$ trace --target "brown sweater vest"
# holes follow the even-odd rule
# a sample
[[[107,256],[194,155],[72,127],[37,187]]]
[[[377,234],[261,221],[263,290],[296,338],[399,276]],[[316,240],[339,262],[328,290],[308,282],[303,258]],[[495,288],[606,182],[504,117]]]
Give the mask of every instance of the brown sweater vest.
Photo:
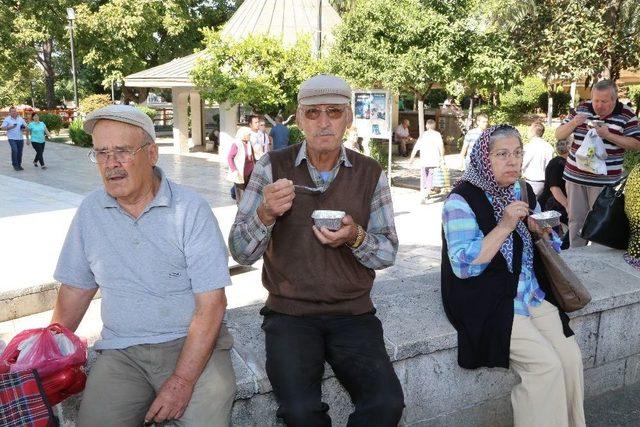
[[[352,167],[341,166],[337,175],[327,190],[322,194],[297,193],[291,209],[276,221],[264,258],[262,278],[264,286],[270,292],[265,305],[273,311],[291,315],[349,314],[354,315],[366,313],[373,309],[370,293],[375,275],[374,271],[362,265],[355,257],[350,248],[343,246],[335,248],[321,244],[313,233],[311,213],[317,209],[343,210],[366,230],[369,218],[371,201],[382,169],[374,160],[350,150],[345,150]],[[299,144],[281,150],[269,152],[274,183],[279,178],[287,178],[300,185],[315,186],[304,161],[295,168],[295,160],[301,148]]]

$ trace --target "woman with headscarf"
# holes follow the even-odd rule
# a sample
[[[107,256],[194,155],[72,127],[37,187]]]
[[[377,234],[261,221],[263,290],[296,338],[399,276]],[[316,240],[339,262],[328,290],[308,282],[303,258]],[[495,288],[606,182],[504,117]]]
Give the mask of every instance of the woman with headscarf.
[[[539,211],[532,187],[521,188],[519,180],[522,164],[523,148],[519,132],[511,126],[501,125],[486,129],[472,149],[470,165],[447,199],[443,209],[442,296],[446,314],[458,333],[458,362],[461,367],[471,369],[482,367],[513,367],[522,380],[512,390],[511,396],[515,426],[584,426],[582,357],[580,350],[569,326],[566,314],[559,310],[550,290],[544,267],[532,239],[532,234],[543,235],[550,231],[541,229],[528,215],[530,210]],[[528,191],[529,206],[521,200],[521,191]]]

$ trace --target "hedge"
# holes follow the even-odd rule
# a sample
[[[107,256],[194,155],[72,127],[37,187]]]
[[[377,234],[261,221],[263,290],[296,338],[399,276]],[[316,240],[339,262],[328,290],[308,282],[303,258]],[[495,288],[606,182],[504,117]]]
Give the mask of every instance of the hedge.
[[[92,136],[83,131],[83,120],[79,119],[75,119],[69,127],[69,134],[71,139],[74,144],[83,147],[92,147]]]
[[[59,115],[55,114],[45,113],[41,113],[43,114],[38,114],[40,121],[42,121],[50,132],[54,132],[58,133],[62,129],[63,125],[62,119]]]

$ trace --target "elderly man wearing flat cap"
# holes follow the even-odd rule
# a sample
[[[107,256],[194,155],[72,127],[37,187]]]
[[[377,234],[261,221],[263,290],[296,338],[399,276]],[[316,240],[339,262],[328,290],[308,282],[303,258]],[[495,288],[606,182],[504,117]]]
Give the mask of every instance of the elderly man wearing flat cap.
[[[349,417],[348,426],[394,426],[398,424],[404,407],[403,391],[385,349],[382,326],[377,317],[370,296],[376,270],[393,265],[398,245],[394,222],[392,201],[386,177],[376,161],[341,146],[343,135],[352,122],[351,89],[342,78],[320,74],[302,83],[298,96],[297,123],[307,137],[303,143],[267,153],[256,165],[235,219],[229,239],[231,254],[240,264],[250,264],[263,257],[262,281],[269,294],[263,310],[266,353],[266,371],[279,404],[277,414],[290,426],[331,426],[327,405],[320,399],[325,360],[330,364],[337,378],[349,393],[356,410]],[[332,210],[346,213],[336,230],[315,227],[311,215],[316,210]]]
[[[178,426],[229,426],[236,384],[229,353],[233,340],[223,322],[226,303],[224,288],[230,284],[226,247],[216,220],[207,202],[195,193],[169,180],[156,165],[158,155],[153,124],[149,117],[133,106],[113,105],[95,111],[87,116],[83,129],[93,135],[93,149],[88,156],[97,166],[105,186],[86,197],[76,212],[62,249],[54,276],[61,284],[52,320],[73,330],[77,328],[97,290],[101,291],[101,313],[103,325],[100,340],[94,345],[99,355],[90,373],[81,404],[77,423],[78,427],[131,426],[169,421]]]

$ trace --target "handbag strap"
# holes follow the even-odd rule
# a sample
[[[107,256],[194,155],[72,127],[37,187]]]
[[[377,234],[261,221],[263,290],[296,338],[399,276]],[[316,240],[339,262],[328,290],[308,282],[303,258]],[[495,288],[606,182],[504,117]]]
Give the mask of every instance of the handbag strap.
[[[519,179],[520,189],[520,200],[528,204],[529,206],[528,195],[528,191],[526,183],[526,180],[522,179]]]
[[[620,185],[620,186],[616,191],[615,195],[616,197],[620,197],[624,192],[628,176],[628,174],[626,175],[614,185],[614,188]]]

